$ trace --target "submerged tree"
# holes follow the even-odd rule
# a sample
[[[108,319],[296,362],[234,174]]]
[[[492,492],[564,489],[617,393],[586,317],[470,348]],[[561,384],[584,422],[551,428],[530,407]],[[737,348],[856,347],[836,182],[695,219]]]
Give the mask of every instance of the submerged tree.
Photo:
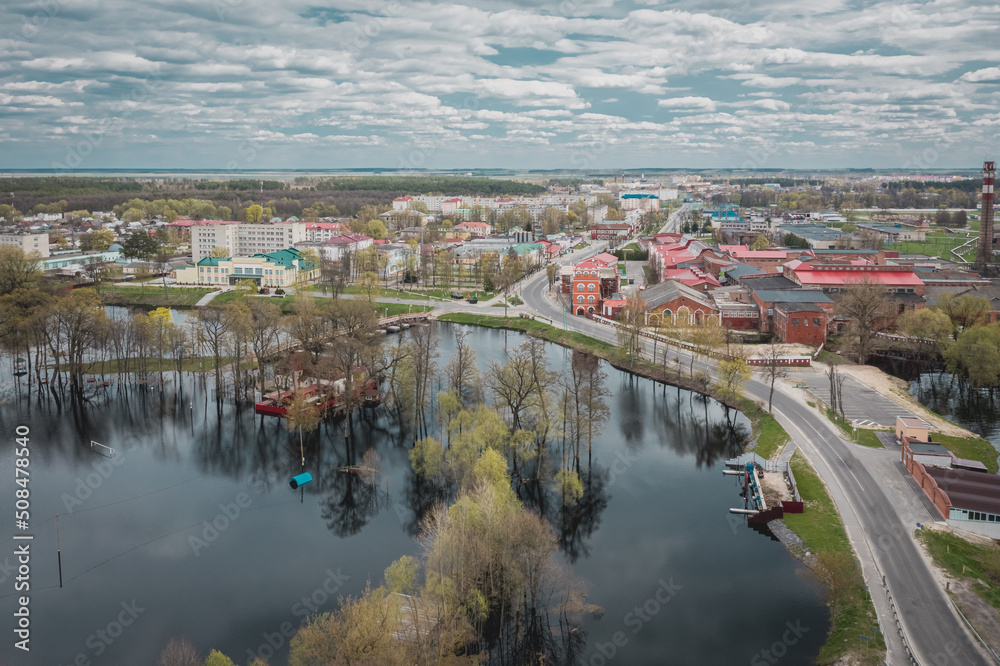
[[[578,633],[582,614],[599,610],[585,603],[570,574],[555,557],[557,541],[546,521],[523,507],[513,491],[503,455],[487,446],[474,464],[468,484],[450,507],[441,506],[427,518],[420,538],[424,553],[423,564],[405,556],[385,570],[385,585],[367,590],[360,598],[344,600],[338,611],[317,616],[292,639],[290,663],[294,666],[316,666],[332,664],[474,664],[486,660],[496,663],[536,664],[561,662],[567,656],[569,636]]]

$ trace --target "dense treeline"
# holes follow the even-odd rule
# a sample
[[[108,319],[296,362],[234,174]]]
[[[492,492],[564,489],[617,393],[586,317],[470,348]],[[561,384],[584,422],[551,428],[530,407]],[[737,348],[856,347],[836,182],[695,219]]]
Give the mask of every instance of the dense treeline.
[[[918,192],[929,191],[934,191],[940,189],[957,189],[969,193],[978,193],[982,186],[982,179],[963,179],[946,183],[922,181],[890,181],[882,183],[882,187],[892,192],[899,192],[906,189],[912,189]]]
[[[261,180],[165,179],[81,178],[54,177],[0,179],[0,191],[13,193],[13,204],[20,211],[30,211],[40,205],[49,207],[59,203],[62,209],[51,212],[111,210],[129,200],[202,199],[217,207],[223,206],[234,212],[261,201],[282,217],[301,216],[303,211],[317,204],[334,205],[343,215],[352,216],[365,206],[386,205],[397,197],[409,194],[460,194],[474,196],[503,196],[536,195],[545,191],[545,187],[519,181],[468,177],[435,177],[373,176],[316,179],[299,177],[294,184],[264,179],[261,193]]]
[[[800,179],[781,177],[750,177],[748,178],[733,178],[728,180],[731,184],[747,186],[755,185],[776,184],[782,187],[795,187],[801,185],[808,185],[817,186],[822,184],[823,180],[807,179]]]
[[[9,178],[0,179],[0,191],[17,195],[22,193],[42,197],[89,194],[128,192],[141,192],[148,188],[148,183],[139,180],[120,178],[85,178],[54,176],[33,178],[29,177]]]
[[[827,209],[839,210],[850,219],[851,211],[860,208],[875,209],[916,208],[921,209],[952,208],[975,209],[978,203],[980,182],[975,188],[969,186],[976,181],[956,181],[952,183],[877,183],[873,181],[854,183],[825,182],[821,184],[808,184],[804,181],[798,181],[794,190],[776,190],[759,187],[747,187],[737,191],[712,195],[710,201],[714,204],[732,204],[756,208],[776,205],[780,211],[808,212]]]
[[[506,180],[469,177],[434,176],[366,176],[320,179],[309,185],[317,190],[326,191],[359,191],[406,192],[433,195],[462,194],[472,196],[524,195],[537,195],[545,192],[545,188],[539,185],[513,180]]]

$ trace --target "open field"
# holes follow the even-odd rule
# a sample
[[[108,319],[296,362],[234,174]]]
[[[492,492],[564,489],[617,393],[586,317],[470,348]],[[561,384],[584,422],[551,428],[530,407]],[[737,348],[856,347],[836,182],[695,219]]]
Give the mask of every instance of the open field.
[[[940,257],[945,259],[952,260],[951,250],[969,240],[964,233],[931,232],[926,235],[926,241],[907,241],[887,245],[886,249],[897,251],[901,253],[917,253]],[[974,246],[970,246],[970,256],[975,253]]]

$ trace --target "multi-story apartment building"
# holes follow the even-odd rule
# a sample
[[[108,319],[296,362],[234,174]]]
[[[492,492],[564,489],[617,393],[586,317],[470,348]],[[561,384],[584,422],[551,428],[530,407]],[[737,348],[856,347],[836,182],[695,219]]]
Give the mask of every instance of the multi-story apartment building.
[[[211,255],[214,248],[219,247],[225,249],[231,257],[247,256],[278,251],[293,247],[297,243],[307,241],[307,223],[300,222],[280,223],[263,223],[257,224],[234,222],[220,222],[212,221],[191,226],[191,243],[193,260],[197,262]]]
[[[312,242],[322,242],[337,236],[350,233],[350,228],[346,225],[340,222],[314,222],[312,223],[305,223],[305,232],[306,240]]]
[[[19,247],[27,254],[37,252],[42,258],[46,258],[50,256],[48,234],[44,232],[40,233],[8,233],[0,234],[0,245],[11,245]]]

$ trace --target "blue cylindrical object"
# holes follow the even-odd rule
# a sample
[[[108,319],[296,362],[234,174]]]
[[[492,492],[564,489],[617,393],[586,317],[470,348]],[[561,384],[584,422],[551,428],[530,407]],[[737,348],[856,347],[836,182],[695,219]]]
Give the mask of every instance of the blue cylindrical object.
[[[292,477],[289,482],[292,489],[296,489],[312,481],[312,477],[310,473],[302,473],[302,474]]]

